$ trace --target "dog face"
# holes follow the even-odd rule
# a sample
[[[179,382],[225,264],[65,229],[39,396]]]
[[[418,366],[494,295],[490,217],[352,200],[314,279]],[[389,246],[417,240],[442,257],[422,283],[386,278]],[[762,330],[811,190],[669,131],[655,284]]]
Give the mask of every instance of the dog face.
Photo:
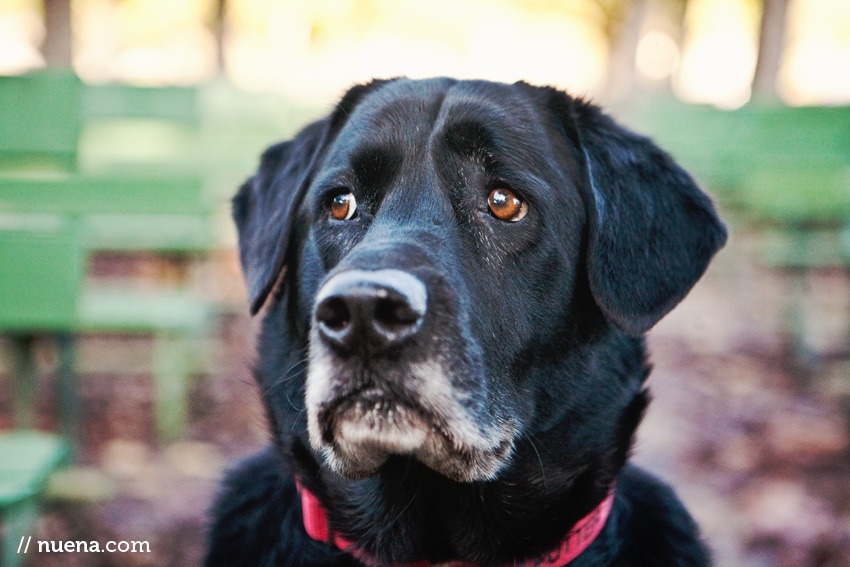
[[[611,342],[641,335],[686,295],[726,236],[709,200],[671,159],[648,141],[621,128],[593,106],[550,88],[443,79],[420,81],[396,79],[353,88],[332,115],[307,127],[293,140],[268,149],[258,173],[242,187],[233,204],[242,261],[254,313],[272,295],[259,351],[277,353],[262,358],[258,374],[278,440],[308,444],[336,474],[355,479],[372,476],[397,454],[412,458],[454,482],[491,481],[512,464],[520,441],[573,422],[576,435],[587,420],[611,438],[642,379],[630,384],[602,383],[592,369],[611,357]]]

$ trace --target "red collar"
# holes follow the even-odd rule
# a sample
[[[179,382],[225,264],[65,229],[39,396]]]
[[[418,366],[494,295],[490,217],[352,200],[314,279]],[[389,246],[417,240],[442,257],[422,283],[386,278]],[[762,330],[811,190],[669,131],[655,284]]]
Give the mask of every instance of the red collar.
[[[606,498],[586,516],[577,522],[560,543],[559,547],[539,557],[520,563],[515,563],[512,567],[564,567],[588,548],[602,530],[612,507],[614,495],[612,490]],[[332,530],[329,524],[326,511],[314,494],[302,487],[299,482],[298,487],[301,497],[304,526],[308,535],[316,540],[332,544],[363,562],[377,567],[381,565],[351,542]],[[434,565],[424,562],[403,565],[395,564],[388,567],[478,567],[473,564],[451,561]]]

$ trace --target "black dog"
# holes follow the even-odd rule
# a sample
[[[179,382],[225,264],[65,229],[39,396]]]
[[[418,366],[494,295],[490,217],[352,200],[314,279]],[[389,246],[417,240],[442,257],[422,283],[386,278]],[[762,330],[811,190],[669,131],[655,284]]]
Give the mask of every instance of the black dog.
[[[636,566],[707,565],[709,561],[693,521],[670,489],[626,462],[634,433],[649,399],[643,385],[649,370],[642,335],[687,294],[727,236],[709,199],[669,157],[649,141],[620,127],[593,105],[550,88],[472,81],[395,79],[352,88],[329,117],[307,126],[295,139],[269,148],[259,169],[233,200],[240,252],[254,314],[266,303],[256,373],[271,424],[273,446],[230,472],[214,512],[207,566],[506,565]]]

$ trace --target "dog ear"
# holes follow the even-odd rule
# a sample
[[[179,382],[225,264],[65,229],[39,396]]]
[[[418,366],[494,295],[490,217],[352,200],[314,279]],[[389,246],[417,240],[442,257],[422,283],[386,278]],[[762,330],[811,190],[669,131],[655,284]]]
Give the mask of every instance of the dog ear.
[[[318,155],[326,142],[329,120],[325,118],[308,126],[293,139],[270,147],[264,152],[258,172],[242,185],[233,200],[233,217],[238,230],[240,259],[248,290],[251,314],[257,313],[270,293],[280,272],[283,268],[288,251],[288,236],[291,232],[294,213],[309,182],[310,174]]]
[[[347,92],[331,115],[307,126],[294,139],[270,147],[264,153],[257,173],[242,185],[233,200],[233,217],[238,230],[240,259],[248,290],[251,315],[256,314],[265,302],[285,267],[290,250],[289,242],[293,229],[294,215],[312,179],[314,172],[326,149],[346,121],[356,105],[368,92],[387,81],[376,80],[364,85],[355,86]]]
[[[648,138],[634,134],[616,123],[596,106],[563,95],[558,104],[568,136],[579,150],[578,158],[585,163],[583,185],[588,211],[588,235],[587,266],[590,288],[596,302],[608,319],[625,332],[636,336],[646,332],[684,298],[704,272],[712,256],[726,242],[727,234],[709,197],[699,189],[694,180]]]

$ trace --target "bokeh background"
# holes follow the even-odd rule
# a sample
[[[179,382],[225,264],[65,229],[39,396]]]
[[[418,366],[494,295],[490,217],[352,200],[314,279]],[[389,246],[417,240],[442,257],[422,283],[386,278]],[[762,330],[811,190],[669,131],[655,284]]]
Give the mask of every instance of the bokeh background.
[[[0,523],[3,566],[193,566],[202,563],[206,511],[227,464],[258,449],[268,440],[251,368],[257,321],[249,319],[227,200],[253,169],[262,149],[329,111],[348,86],[374,77],[446,75],[554,85],[604,105],[623,123],[655,137],[715,196],[732,237],[690,296],[650,333],[653,402],[635,448],[635,459],[675,485],[704,530],[720,567],[850,566],[850,106],[850,2],[837,0],[0,0]],[[37,540],[149,541],[151,553],[15,553],[21,534]]]

